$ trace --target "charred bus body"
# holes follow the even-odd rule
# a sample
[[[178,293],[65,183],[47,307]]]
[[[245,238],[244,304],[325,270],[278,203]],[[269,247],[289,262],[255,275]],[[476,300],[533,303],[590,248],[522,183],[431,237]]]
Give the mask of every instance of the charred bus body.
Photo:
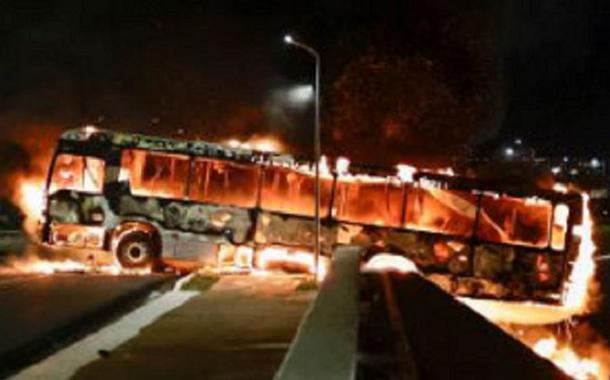
[[[222,251],[234,253],[245,247],[255,253],[241,260],[241,265],[249,266],[256,262],[256,253],[267,247],[286,247],[290,250],[311,250],[314,234],[314,177],[308,164],[296,162],[291,156],[237,149],[199,141],[186,141],[114,132],[86,127],[62,135],[52,162],[47,183],[47,203],[43,218],[42,238],[46,244],[98,250],[129,269],[147,266],[160,261],[174,263],[184,260],[201,264],[217,264]],[[423,274],[453,294],[472,297],[518,300],[536,300],[548,303],[561,303],[561,296],[578,250],[579,240],[572,230],[582,222],[582,200],[579,194],[501,189],[457,177],[426,173],[399,174],[390,170],[351,168],[348,172],[346,162],[338,160],[336,170],[323,172],[321,180],[322,250],[327,255],[339,244],[360,244],[369,248],[365,260],[379,252],[391,252],[410,259]]]

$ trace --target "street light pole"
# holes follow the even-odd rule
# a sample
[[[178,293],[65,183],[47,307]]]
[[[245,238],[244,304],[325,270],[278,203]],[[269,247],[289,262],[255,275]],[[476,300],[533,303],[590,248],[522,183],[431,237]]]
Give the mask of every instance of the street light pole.
[[[321,232],[320,209],[320,197],[321,193],[320,178],[320,164],[321,154],[320,131],[320,76],[321,62],[319,53],[315,49],[308,45],[295,39],[290,35],[286,35],[283,40],[288,44],[293,45],[304,50],[314,58],[315,62],[315,112],[314,135],[314,159],[315,163],[314,167],[315,183],[314,196],[315,200],[314,213],[315,224],[314,229],[314,270],[315,280],[319,281],[320,236]]]

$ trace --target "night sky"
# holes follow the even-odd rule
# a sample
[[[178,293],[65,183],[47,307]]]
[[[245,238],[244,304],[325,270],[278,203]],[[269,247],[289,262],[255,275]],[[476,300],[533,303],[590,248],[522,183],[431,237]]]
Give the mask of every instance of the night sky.
[[[323,62],[323,152],[345,154],[357,160],[390,163],[403,160],[435,160],[462,153],[467,146],[520,137],[546,153],[597,155],[607,153],[610,142],[606,130],[610,117],[609,5],[604,1],[533,0],[508,2],[475,0],[457,2],[449,0],[413,1],[362,1],[355,5],[345,1],[120,1],[0,1],[0,129],[3,133],[0,155],[18,157],[22,148],[48,150],[59,131],[91,122],[112,129],[175,135],[180,131],[188,136],[212,140],[270,134],[279,135],[296,153],[306,155],[311,147],[312,106],[298,108],[285,103],[281,94],[293,86],[312,82],[313,62],[304,52],[283,45],[283,34],[290,31],[319,49]]]
[[[502,124],[503,132],[507,135],[515,133],[534,140],[549,151],[562,150],[566,153],[575,151],[583,155],[601,154],[607,157],[610,146],[610,46],[608,42],[610,38],[610,2],[597,0],[583,1],[516,1],[507,8],[504,31],[505,41],[503,52],[503,62],[506,75],[506,87],[507,111]]]

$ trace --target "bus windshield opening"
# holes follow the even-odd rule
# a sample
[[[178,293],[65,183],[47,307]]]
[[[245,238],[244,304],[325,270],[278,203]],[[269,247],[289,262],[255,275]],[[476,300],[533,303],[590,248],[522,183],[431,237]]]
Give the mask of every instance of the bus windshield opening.
[[[70,190],[97,193],[101,193],[103,188],[105,162],[98,158],[67,154],[59,154],[56,158],[52,173],[49,191],[51,194],[59,190]]]

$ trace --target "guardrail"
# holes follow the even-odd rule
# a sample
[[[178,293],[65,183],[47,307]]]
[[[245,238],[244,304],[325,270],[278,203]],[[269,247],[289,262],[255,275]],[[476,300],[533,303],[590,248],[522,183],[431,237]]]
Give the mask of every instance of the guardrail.
[[[342,247],[335,251],[329,273],[301,324],[293,341],[274,379],[279,380],[348,380],[355,379],[357,370],[368,370],[362,363],[387,366],[393,378],[404,380],[418,380],[425,377],[465,379],[506,379],[529,378],[568,379],[565,375],[550,362],[537,356],[528,348],[430,282],[416,274],[385,273],[375,274],[372,288],[376,297],[381,297],[381,303],[374,303],[372,307],[387,316],[388,322],[360,329],[359,264],[362,247]],[[358,359],[368,352],[358,350],[358,332],[375,336],[389,333],[387,342],[382,339],[383,344],[393,345],[387,352],[389,360],[364,362]],[[367,322],[366,318],[361,321],[365,327]]]

